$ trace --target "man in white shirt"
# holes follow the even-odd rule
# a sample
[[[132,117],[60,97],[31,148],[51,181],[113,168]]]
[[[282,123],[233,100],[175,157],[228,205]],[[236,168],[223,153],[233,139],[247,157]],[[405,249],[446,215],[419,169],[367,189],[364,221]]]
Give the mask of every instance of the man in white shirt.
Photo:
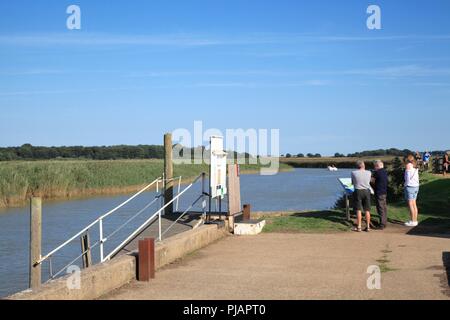
[[[362,161],[358,161],[357,164],[358,170],[352,172],[352,184],[354,185],[355,191],[353,196],[354,198],[354,209],[357,214],[357,227],[352,230],[359,232],[363,231],[362,230],[362,212],[365,212],[367,226],[365,231],[369,232],[370,228],[371,212],[370,214],[371,206],[371,188],[370,184],[372,175],[370,171],[366,170],[365,163]]]

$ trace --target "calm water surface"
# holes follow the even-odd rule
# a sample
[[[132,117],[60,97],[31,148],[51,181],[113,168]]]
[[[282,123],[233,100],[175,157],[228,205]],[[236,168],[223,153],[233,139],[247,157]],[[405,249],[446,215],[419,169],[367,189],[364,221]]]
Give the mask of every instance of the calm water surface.
[[[333,207],[335,202],[342,194],[342,190],[336,178],[350,177],[350,170],[342,170],[338,172],[332,172],[322,169],[296,169],[295,171],[283,173],[273,176],[245,175],[241,176],[241,183],[242,203],[251,203],[253,211],[285,211],[324,210]],[[26,289],[28,284],[29,208],[25,207],[4,210],[0,210],[0,297],[4,296]],[[48,202],[43,204],[43,233],[42,246],[44,255],[103,214],[127,199],[129,195],[101,197],[60,202]],[[104,221],[104,230],[106,236],[123,223],[155,197],[155,193],[149,192],[142,195]],[[156,210],[154,206],[142,214],[105,244],[105,251],[109,252]],[[70,246],[53,258],[53,270],[57,271],[64,266],[80,253],[80,241],[75,241]],[[180,210],[187,207],[200,192],[200,185],[196,185],[179,204]],[[90,231],[91,243],[97,242],[98,237],[98,226]],[[47,262],[43,267],[43,276],[44,280],[48,279],[49,267]],[[98,250],[93,251],[94,260],[98,260]]]

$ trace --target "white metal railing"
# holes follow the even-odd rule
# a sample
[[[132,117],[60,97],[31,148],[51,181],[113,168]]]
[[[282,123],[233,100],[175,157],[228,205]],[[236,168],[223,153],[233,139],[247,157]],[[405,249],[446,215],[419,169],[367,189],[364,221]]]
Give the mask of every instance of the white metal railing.
[[[139,227],[128,237],[109,254],[104,260],[105,261],[110,259],[114,256],[121,250],[140,233],[157,217],[159,222],[158,229],[158,241],[162,241],[162,236],[166,234],[169,229],[176,223],[202,198],[206,196],[203,190],[202,195],[198,198],[190,205],[188,209],[184,211],[178,219],[167,229],[163,233],[162,230],[161,219],[162,213],[165,209],[175,202],[179,203],[178,202],[179,198],[184,194],[190,189],[192,188],[194,184],[200,180],[204,176],[203,172],[202,174],[195,178],[194,181],[181,191],[174,197],[156,212]],[[203,208],[206,210],[206,206],[204,204]],[[178,182],[181,183],[181,178]]]
[[[203,173],[198,176],[185,188],[181,190],[182,176],[171,179],[157,178],[138,192],[116,207],[98,218],[59,246],[38,260],[35,265],[41,264],[48,259],[49,263],[50,280],[54,279],[66,269],[84,256],[92,249],[98,246],[100,247],[100,262],[104,262],[112,258],[140,233],[154,221],[157,216],[158,220],[158,241],[162,241],[163,236],[201,199],[203,199],[203,209],[206,214],[206,203],[204,199],[207,195],[205,192],[205,174]],[[155,212],[130,235],[108,254],[105,257],[104,244],[120,231],[128,224],[156,203],[163,197],[163,189],[158,185],[161,183],[165,184],[169,181],[174,181],[178,179],[178,191],[176,196],[169,202],[160,207],[160,209]],[[152,187],[155,186],[157,194],[153,200],[148,203],[140,210],[106,237],[104,237],[103,221],[121,208]],[[90,229],[96,226],[98,223],[99,236],[98,240],[58,272],[53,275],[52,257],[69,244],[75,240],[88,233]],[[202,185],[202,194],[182,213],[180,217],[163,232],[161,220],[162,214],[167,207],[175,203],[175,210],[178,211],[180,197],[186,193],[201,178],[203,178]]]

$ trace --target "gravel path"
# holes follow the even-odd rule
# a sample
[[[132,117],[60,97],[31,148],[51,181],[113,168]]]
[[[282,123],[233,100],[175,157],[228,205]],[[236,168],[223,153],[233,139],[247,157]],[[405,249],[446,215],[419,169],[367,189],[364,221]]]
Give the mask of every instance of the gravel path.
[[[450,289],[447,275],[450,271],[450,238],[443,236],[425,236],[407,235],[405,228],[398,226],[393,226],[386,231],[374,231],[370,233],[302,234],[263,234],[252,237],[244,237],[230,236],[199,251],[188,257],[157,272],[156,279],[148,283],[134,282],[108,295],[103,299],[226,299],[262,300],[269,299],[445,299],[450,299]],[[379,265],[383,272],[381,276],[381,290],[368,290],[367,285],[367,268],[372,265]]]

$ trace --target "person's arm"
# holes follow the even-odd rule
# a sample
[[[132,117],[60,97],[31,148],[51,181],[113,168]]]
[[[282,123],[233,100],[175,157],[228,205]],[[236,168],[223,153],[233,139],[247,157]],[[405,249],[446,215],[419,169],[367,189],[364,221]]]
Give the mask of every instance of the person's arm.
[[[378,171],[375,171],[372,176],[371,179],[371,184],[375,185],[378,178]]]
[[[408,186],[410,183],[412,176],[413,171],[414,173],[414,168],[412,164],[408,164],[406,168],[405,175],[405,186]]]

